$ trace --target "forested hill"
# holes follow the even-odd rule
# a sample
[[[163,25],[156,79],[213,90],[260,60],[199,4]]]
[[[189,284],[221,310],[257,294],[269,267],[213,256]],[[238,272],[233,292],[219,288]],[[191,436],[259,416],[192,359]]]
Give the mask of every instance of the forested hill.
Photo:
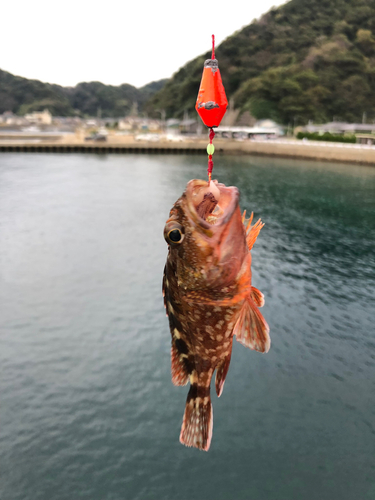
[[[375,119],[375,0],[293,0],[278,8],[274,8],[260,18],[225,40],[215,51],[228,97],[232,97],[236,107],[243,111],[247,110],[257,118],[272,118],[282,123],[305,123],[309,120],[320,122],[333,120],[361,121],[365,112],[369,121]],[[181,117],[185,109],[193,110],[201,76],[204,59],[211,57],[209,52],[184,65],[168,82],[162,90],[154,95],[148,105],[150,111],[154,108],[165,109],[168,116]]]
[[[153,82],[139,89],[127,84],[116,86],[105,85],[99,82],[80,83],[74,87],[65,87],[41,82],[37,80],[31,80],[13,75],[5,71],[0,70],[0,114],[7,110],[19,114],[23,114],[48,108],[53,115],[64,116],[81,115],[96,116],[99,109],[103,117],[120,117],[128,115],[134,102],[138,102],[138,109],[142,111],[142,106],[154,93],[162,88],[166,80]]]

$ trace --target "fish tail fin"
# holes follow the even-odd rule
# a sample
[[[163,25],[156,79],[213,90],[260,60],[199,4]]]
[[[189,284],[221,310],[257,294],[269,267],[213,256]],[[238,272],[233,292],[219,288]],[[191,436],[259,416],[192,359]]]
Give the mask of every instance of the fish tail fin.
[[[229,354],[225,357],[223,361],[218,365],[216,372],[215,386],[216,390],[217,396],[220,397],[222,393],[226,377],[229,367],[231,358],[232,346],[231,346]]]
[[[200,387],[196,384],[192,384],[188,393],[181,431],[180,436],[180,442],[189,447],[194,447],[208,452],[211,443],[213,423],[213,414],[209,387]]]
[[[236,335],[237,340],[246,347],[264,353],[268,352],[270,347],[271,342],[269,334],[269,328],[267,323],[250,296],[245,299],[245,300],[234,328],[233,334]]]
[[[253,213],[252,213],[246,227],[246,239],[249,250],[251,250],[259,234],[260,230],[264,227],[264,222],[263,224],[260,218],[254,225],[251,225],[251,224],[253,217]]]

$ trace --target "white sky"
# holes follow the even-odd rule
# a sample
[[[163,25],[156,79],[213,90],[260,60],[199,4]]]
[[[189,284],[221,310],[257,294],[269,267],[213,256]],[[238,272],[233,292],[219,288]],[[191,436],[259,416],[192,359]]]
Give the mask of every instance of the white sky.
[[[71,87],[80,82],[95,80],[114,85],[126,83],[139,87],[152,81],[170,77],[188,61],[211,49],[211,34],[215,34],[217,44],[273,7],[283,4],[286,0],[239,0],[235,1],[223,0],[200,1],[194,0],[183,2],[176,0],[108,0],[104,1],[84,0],[67,0],[56,2],[52,0],[9,0],[3,2],[0,11],[0,68],[16,75]]]

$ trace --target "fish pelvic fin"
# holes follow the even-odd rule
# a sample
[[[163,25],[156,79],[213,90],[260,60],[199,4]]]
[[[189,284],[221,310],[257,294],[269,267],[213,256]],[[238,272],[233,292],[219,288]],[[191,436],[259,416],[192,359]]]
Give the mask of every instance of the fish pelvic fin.
[[[257,307],[259,307],[259,308],[264,306],[265,301],[263,293],[256,288],[252,286],[251,289],[251,296]]]
[[[232,349],[232,345],[231,345],[229,354],[225,357],[223,361],[218,365],[216,372],[215,385],[217,396],[220,397],[222,393],[227,373],[229,368],[231,357]]]
[[[264,227],[264,222],[263,224],[260,218],[254,225],[250,225],[253,219],[253,213],[251,213],[251,215],[247,223],[246,230],[246,240],[249,250],[251,250],[259,234],[260,230]],[[245,216],[245,211],[244,214]]]
[[[195,447],[205,451],[209,450],[212,437],[213,421],[213,414],[210,393],[210,387],[201,387],[193,383],[190,388],[187,398],[180,436],[180,442],[188,447]]]
[[[269,350],[271,342],[269,334],[269,328],[264,318],[258,309],[250,294],[245,300],[234,328],[233,334],[236,335],[237,340],[246,347],[266,354]]]

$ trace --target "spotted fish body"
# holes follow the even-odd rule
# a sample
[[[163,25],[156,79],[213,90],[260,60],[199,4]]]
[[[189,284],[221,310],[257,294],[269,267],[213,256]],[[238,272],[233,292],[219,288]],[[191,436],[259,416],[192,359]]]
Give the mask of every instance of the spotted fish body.
[[[190,382],[180,438],[181,443],[205,450],[209,450],[212,434],[212,407],[210,395],[211,379],[216,369],[215,387],[217,395],[221,395],[231,359],[233,335],[244,345],[261,352],[268,352],[270,345],[268,326],[258,308],[264,304],[263,294],[251,285],[251,249],[263,225],[260,220],[251,227],[251,218],[245,230],[239,206],[239,194],[237,188],[225,186],[214,181],[209,185],[206,181],[194,180],[189,182],[185,191],[172,208],[164,230],[164,236],[169,246],[168,255],[163,278],[163,295],[172,338],[171,359],[172,382],[176,385],[185,385]]]

